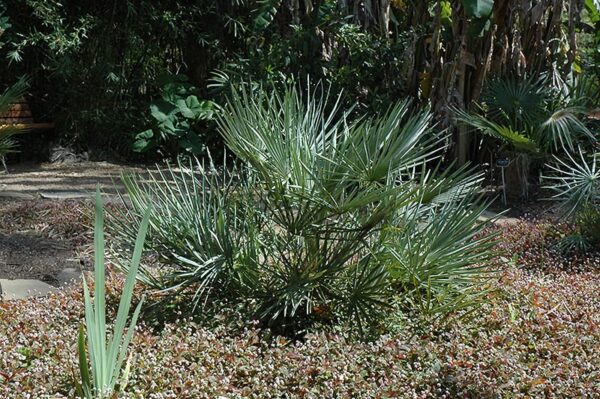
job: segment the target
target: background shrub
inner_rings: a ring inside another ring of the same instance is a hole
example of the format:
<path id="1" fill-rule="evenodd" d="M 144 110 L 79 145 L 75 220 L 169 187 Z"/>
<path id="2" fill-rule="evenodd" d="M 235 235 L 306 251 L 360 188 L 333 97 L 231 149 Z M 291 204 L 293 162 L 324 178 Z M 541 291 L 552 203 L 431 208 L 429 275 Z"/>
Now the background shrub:
<path id="1" fill-rule="evenodd" d="M 550 3 L 524 9 L 519 0 L 511 0 L 505 7 L 491 1 L 428 1 L 414 2 L 377 0 L 369 1 L 306 0 L 303 4 L 295 0 L 233 1 L 202 0 L 195 2 L 159 0 L 84 2 L 73 0 L 6 0 L 0 6 L 0 52 L 10 61 L 1 66 L 0 83 L 8 84 L 24 73 L 32 76 L 32 94 L 29 99 L 37 120 L 56 122 L 59 139 L 104 156 L 115 152 L 136 160 L 131 152 L 135 138 L 151 121 L 146 113 L 149 103 L 161 98 L 159 76 L 165 73 L 190 76 L 190 82 L 199 89 L 198 98 L 221 103 L 231 84 L 244 80 L 285 83 L 290 76 L 325 80 L 346 93 L 346 105 L 356 104 L 361 111 L 381 111 L 405 96 L 423 104 L 431 103 L 435 118 L 445 127 L 451 126 L 448 110 L 452 105 L 467 110 L 471 101 L 477 101 L 486 80 L 493 76 L 540 76 L 546 73 L 561 79 L 584 70 L 597 71 L 599 14 L 594 0 L 574 8 L 565 3 L 558 7 Z M 216 130 L 210 125 L 203 129 L 204 144 L 220 147 Z M 476 146 L 457 139 L 461 163 L 467 152 L 477 153 Z M 515 51 L 500 51 L 509 43 Z"/>
<path id="2" fill-rule="evenodd" d="M 212 119 L 215 111 L 215 105 L 209 101 L 200 101 L 196 95 L 199 91 L 194 86 L 187 82 L 187 77 L 183 75 L 172 76 L 167 74 L 160 79 L 164 82 L 161 88 L 161 99 L 151 102 L 149 106 L 149 110 L 153 120 L 149 128 L 137 134 L 133 146 L 135 152 L 155 152 L 165 158 L 182 154 L 203 155 L 210 140 L 203 133 L 199 127 L 200 122 Z"/>

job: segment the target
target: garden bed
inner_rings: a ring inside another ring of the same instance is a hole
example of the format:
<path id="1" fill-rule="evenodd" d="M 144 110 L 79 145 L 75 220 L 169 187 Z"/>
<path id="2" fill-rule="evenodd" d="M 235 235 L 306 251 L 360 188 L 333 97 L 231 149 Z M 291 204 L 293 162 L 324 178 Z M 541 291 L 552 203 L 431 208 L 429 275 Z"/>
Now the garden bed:
<path id="1" fill-rule="evenodd" d="M 594 272 L 571 274 L 564 272 L 553 275 L 527 272 L 512 267 L 504 271 L 496 286 L 499 293 L 472 318 L 455 321 L 443 328 L 433 325 L 424 330 L 407 327 L 397 334 L 369 343 L 347 341 L 341 335 L 317 333 L 297 342 L 271 337 L 257 329 L 231 330 L 225 327 L 209 328 L 185 319 L 168 325 L 159 333 L 141 324 L 132 346 L 133 359 L 126 397 L 166 398 L 271 397 L 318 398 L 343 397 L 365 398 L 460 397 L 484 398 L 511 397 L 594 397 L 600 394 L 598 383 L 600 368 L 598 274 Z M 77 290 L 28 301 L 2 303 L 0 314 L 0 330 L 13 332 L 0 337 L 1 396 L 29 398 L 72 396 L 74 379 L 77 374 L 76 337 L 83 310 L 81 292 Z"/>
<path id="2" fill-rule="evenodd" d="M 231 312 L 193 319 L 173 313 L 173 321 L 160 328 L 147 322 L 140 322 L 131 348 L 132 358 L 130 376 L 123 397 L 168 398 L 267 398 L 272 397 L 315 398 L 347 397 L 362 398 L 464 397 L 481 398 L 512 397 L 594 397 L 600 394 L 600 312 L 598 256 L 594 254 L 565 257 L 557 256 L 551 245 L 556 236 L 549 222 L 521 221 L 502 228 L 502 245 L 514 256 L 491 283 L 487 300 L 481 308 L 466 317 L 453 316 L 445 322 L 429 322 L 409 315 L 391 333 L 369 342 L 346 337 L 343 326 L 336 330 L 320 328 L 296 341 L 270 334 Z M 83 317 L 82 291 L 74 288 L 25 301 L 7 301 L 0 304 L 0 396 L 10 398 L 72 397 L 78 376 L 77 351 L 77 331 Z M 122 280 L 112 277 L 108 287 L 109 306 L 115 308 Z M 54 233 L 64 239 L 90 236 L 78 228 L 63 229 L 59 224 Z M 47 216 L 63 214 L 72 204 L 51 207 Z"/>

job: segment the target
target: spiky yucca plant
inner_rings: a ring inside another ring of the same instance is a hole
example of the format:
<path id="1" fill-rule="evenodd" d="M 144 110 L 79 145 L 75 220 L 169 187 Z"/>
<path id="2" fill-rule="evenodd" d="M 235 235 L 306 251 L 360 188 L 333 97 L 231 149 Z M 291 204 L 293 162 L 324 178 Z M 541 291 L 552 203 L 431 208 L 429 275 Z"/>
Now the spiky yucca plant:
<path id="1" fill-rule="evenodd" d="M 128 329 L 127 322 L 132 301 L 133 292 L 148 226 L 149 212 L 147 208 L 144 214 L 135 241 L 135 246 L 118 308 L 115 325 L 112 331 L 112 337 L 108 337 L 108 331 L 106 323 L 105 284 L 104 243 L 104 220 L 102 203 L 99 190 L 96 194 L 94 237 L 94 261 L 95 271 L 93 300 L 84 277 L 83 281 L 85 310 L 85 329 L 80 327 L 78 344 L 80 371 L 82 382 L 79 388 L 81 395 L 86 398 L 95 399 L 113 398 L 116 393 L 115 388 L 119 382 L 122 389 L 126 383 L 126 378 L 119 380 L 129 344 L 132 338 L 143 300 L 139 302 L 133 313 Z"/>

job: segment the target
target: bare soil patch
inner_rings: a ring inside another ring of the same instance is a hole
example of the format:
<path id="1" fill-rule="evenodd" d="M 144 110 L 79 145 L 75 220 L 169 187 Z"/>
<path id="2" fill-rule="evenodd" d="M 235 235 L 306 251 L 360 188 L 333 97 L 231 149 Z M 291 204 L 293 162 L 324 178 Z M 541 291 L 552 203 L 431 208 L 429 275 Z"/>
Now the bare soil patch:
<path id="1" fill-rule="evenodd" d="M 15 279 L 37 279 L 53 285 L 57 283 L 55 275 L 65 268 L 80 267 L 80 263 L 73 248 L 66 241 L 44 237 L 40 234 L 30 233 L 15 233 L 7 235 L 0 235 L 0 278 Z"/>
<path id="2" fill-rule="evenodd" d="M 86 248 L 91 240 L 91 202 L 87 200 L 51 201 L 38 199 L 34 200 L 0 200 L 0 279 L 37 279 L 53 285 L 58 285 L 57 275 L 62 270 L 68 268 L 76 269 L 89 268 L 89 264 L 83 263 L 83 254 L 89 251 Z"/>
<path id="3" fill-rule="evenodd" d="M 0 175 L 0 238 L 0 279 L 38 279 L 53 285 L 58 285 L 57 274 L 64 269 L 90 269 L 89 254 L 91 250 L 93 219 L 93 203 L 89 198 L 67 199 L 71 193 L 93 193 L 98 185 L 103 192 L 111 194 L 122 187 L 119 176 L 123 173 L 142 173 L 142 168 L 112 164 L 105 162 L 81 162 L 69 164 L 23 164 L 10 167 L 10 174 Z M 52 197 L 62 200 L 43 199 Z"/>

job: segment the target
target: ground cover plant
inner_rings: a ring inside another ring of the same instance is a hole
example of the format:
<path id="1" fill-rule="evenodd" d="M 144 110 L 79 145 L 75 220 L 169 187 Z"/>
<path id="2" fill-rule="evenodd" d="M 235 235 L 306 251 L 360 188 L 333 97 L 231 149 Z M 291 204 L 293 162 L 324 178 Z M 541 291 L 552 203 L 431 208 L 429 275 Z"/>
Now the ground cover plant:
<path id="1" fill-rule="evenodd" d="M 379 316 L 392 306 L 395 297 L 408 304 L 408 297 L 429 314 L 442 313 L 467 304 L 472 298 L 469 291 L 484 280 L 491 271 L 487 264 L 493 256 L 493 236 L 483 233 L 484 223 L 477 220 L 485 208 L 477 192 L 481 177 L 461 167 L 455 172 L 430 170 L 426 164 L 434 164 L 444 147 L 445 134 L 436 132 L 430 112 L 414 110 L 408 102 L 401 102 L 380 116 L 349 119 L 347 111 L 339 109 L 341 98 L 331 95 L 320 85 L 303 90 L 291 85 L 282 90 L 245 85 L 235 89 L 218 122 L 226 144 L 242 163 L 235 168 L 218 172 L 212 163 L 184 163 L 155 173 L 153 177 L 125 177 L 125 185 L 131 207 L 116 217 L 113 232 L 116 253 L 128 248 L 140 217 L 147 207 L 152 205 L 148 246 L 159 259 L 159 267 L 141 268 L 140 280 L 149 286 L 174 295 L 189 295 L 202 312 L 202 303 L 222 297 L 237 298 L 253 310 L 253 317 L 275 328 L 302 330 L 318 319 L 352 318 L 360 330 L 376 327 Z"/>
<path id="2" fill-rule="evenodd" d="M 503 238 L 498 244 L 503 253 L 510 254 L 510 263 L 532 272 L 542 272 L 547 274 L 558 273 L 571 273 L 588 272 L 596 270 L 600 267 L 598 260 L 598 248 L 590 247 L 582 251 L 578 248 L 570 248 L 571 250 L 566 251 L 563 244 L 566 238 L 570 237 L 577 233 L 578 225 L 567 221 L 559 222 L 553 220 L 533 219 L 531 217 L 513 224 L 503 226 Z"/>
<path id="3" fill-rule="evenodd" d="M 206 398 L 222 396 L 229 398 L 262 398 L 286 396 L 293 398 L 331 397 L 397 397 L 401 398 L 430 397 L 502 398 L 507 397 L 596 397 L 600 392 L 597 382 L 599 373 L 600 307 L 598 270 L 600 258 L 595 252 L 564 263 L 552 250 L 556 237 L 548 233 L 552 224 L 548 221 L 523 220 L 498 228 L 499 242 L 514 255 L 511 263 L 505 263 L 480 310 L 467 317 L 454 317 L 452 323 L 420 323 L 409 318 L 399 330 L 370 342 L 348 339 L 341 328 L 336 332 L 317 329 L 300 341 L 293 341 L 247 324 L 243 313 L 227 312 L 218 316 L 208 315 L 206 320 L 181 318 L 158 330 L 140 320 L 130 347 L 132 365 L 127 386 L 120 398 Z M 11 334 L 0 334 L 0 396 L 9 398 L 72 397 L 75 393 L 74 382 L 78 381 L 77 334 L 84 312 L 82 288 L 24 301 L 9 301 L 0 303 L 0 330 Z M 109 319 L 115 316 L 124 280 L 109 262 L 107 270 L 107 310 Z M 145 292 L 135 289 L 136 301 Z M 564 226 L 560 230 L 567 234 L 569 227 Z"/>

